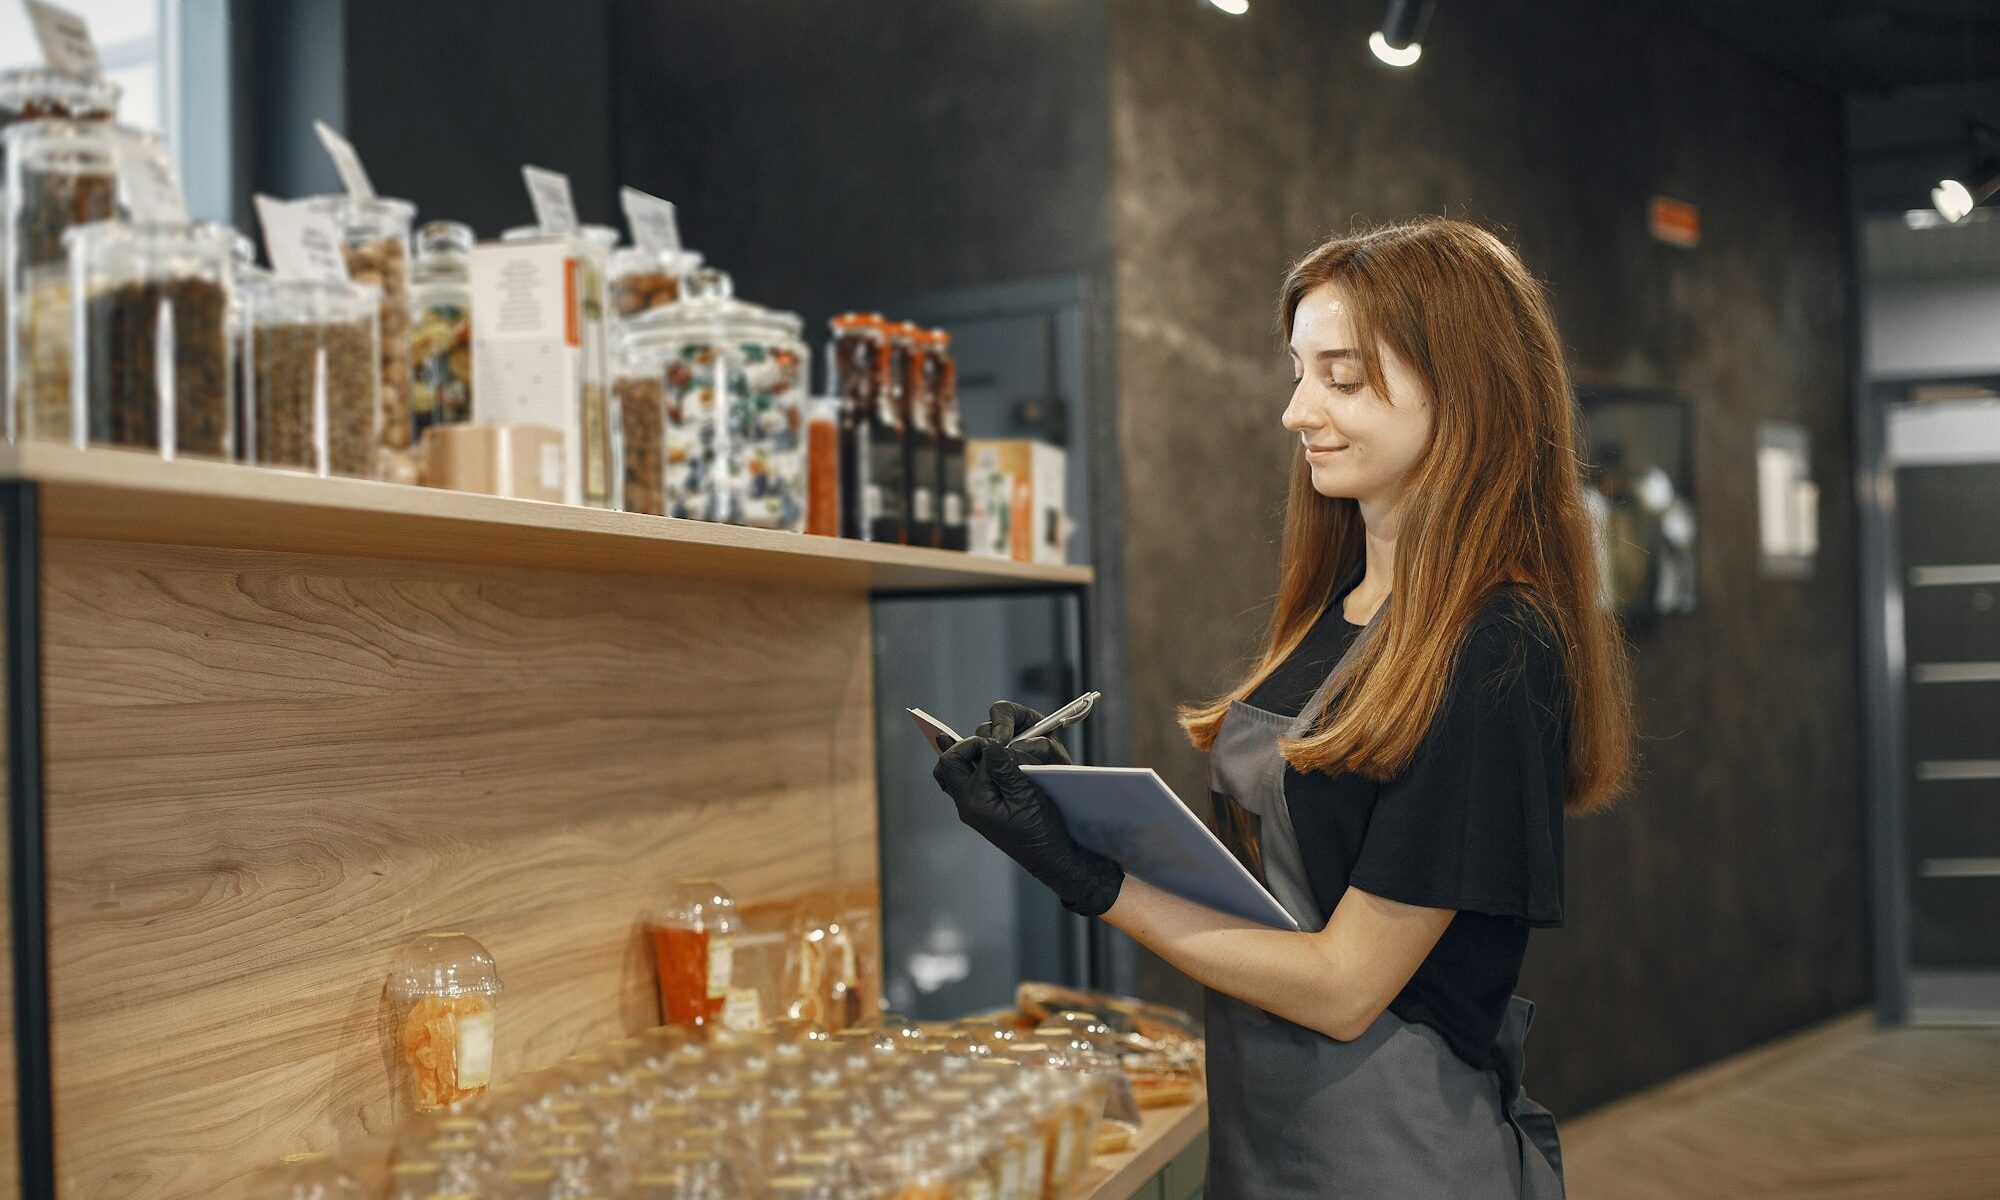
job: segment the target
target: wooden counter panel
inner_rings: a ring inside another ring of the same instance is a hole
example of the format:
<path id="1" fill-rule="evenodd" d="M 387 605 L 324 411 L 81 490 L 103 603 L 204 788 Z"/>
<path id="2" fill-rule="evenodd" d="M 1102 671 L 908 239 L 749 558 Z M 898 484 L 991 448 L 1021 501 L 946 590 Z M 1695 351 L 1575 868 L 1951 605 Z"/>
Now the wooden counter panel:
<path id="1" fill-rule="evenodd" d="M 850 595 L 743 588 L 626 574 L 443 565 L 51 538 L 45 564 L 50 896 L 59 1175 L 65 1195 L 190 1197 L 295 1150 L 332 1148 L 395 1119 L 385 975 L 396 947 L 427 928 L 462 928 L 492 949 L 504 978 L 495 1073 L 501 1078 L 656 1023 L 656 1000 L 637 918 L 679 875 L 713 874 L 746 902 L 876 882 L 869 610 Z"/>

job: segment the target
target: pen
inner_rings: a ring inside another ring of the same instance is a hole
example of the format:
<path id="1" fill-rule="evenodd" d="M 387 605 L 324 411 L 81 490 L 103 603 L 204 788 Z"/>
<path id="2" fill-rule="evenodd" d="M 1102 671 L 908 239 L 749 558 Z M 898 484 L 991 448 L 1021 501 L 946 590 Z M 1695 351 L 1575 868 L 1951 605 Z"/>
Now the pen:
<path id="1" fill-rule="evenodd" d="M 1101 698 L 1101 692 L 1089 691 L 1053 712 L 1027 730 L 1016 735 L 1009 744 L 1030 738 L 1044 736 L 1069 725 L 1077 723 L 1090 713 L 1096 701 Z"/>

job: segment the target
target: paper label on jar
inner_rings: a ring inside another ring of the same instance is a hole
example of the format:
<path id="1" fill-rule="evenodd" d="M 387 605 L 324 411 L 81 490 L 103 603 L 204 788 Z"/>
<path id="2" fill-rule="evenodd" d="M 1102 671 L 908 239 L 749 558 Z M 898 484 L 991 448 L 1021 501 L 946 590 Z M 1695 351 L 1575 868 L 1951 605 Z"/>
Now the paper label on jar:
<path id="1" fill-rule="evenodd" d="M 569 179 L 565 174 L 525 164 L 521 171 L 540 229 L 546 233 L 567 235 L 576 232 L 578 225 Z"/>
<path id="2" fill-rule="evenodd" d="M 871 483 L 864 487 L 863 496 L 862 515 L 863 521 L 871 521 L 883 516 L 882 491 L 879 485 Z"/>
<path id="3" fill-rule="evenodd" d="M 40 0 L 25 0 L 34 31 L 42 49 L 45 63 L 51 70 L 91 78 L 102 76 L 101 64 L 86 23 L 80 15 Z"/>
<path id="4" fill-rule="evenodd" d="M 132 220 L 138 222 L 173 224 L 185 224 L 189 217 L 184 197 L 169 157 L 160 143 L 128 133 L 121 133 L 114 142 L 118 176 Z"/>
<path id="5" fill-rule="evenodd" d="M 760 998 L 757 989 L 748 987 L 729 987 L 726 993 L 720 1019 L 724 1028 L 740 1032 L 754 1032 L 762 1029 L 762 1016 Z"/>
<path id="6" fill-rule="evenodd" d="M 621 202 L 634 243 L 639 248 L 651 251 L 679 251 L 682 245 L 678 229 L 676 207 L 673 203 L 631 187 L 621 187 Z"/>
<path id="7" fill-rule="evenodd" d="M 338 227 L 329 215 L 308 210 L 304 205 L 282 201 L 260 194 L 254 198 L 264 236 L 266 251 L 275 275 L 281 278 L 345 282 L 349 279 Z"/>
<path id="8" fill-rule="evenodd" d="M 928 488 L 919 487 L 914 489 L 912 495 L 912 519 L 918 522 L 931 522 L 933 509 L 932 491 Z"/>
<path id="9" fill-rule="evenodd" d="M 943 525 L 954 527 L 964 524 L 965 520 L 963 496 L 955 492 L 947 492 L 943 499 Z"/>
<path id="10" fill-rule="evenodd" d="M 328 153 L 348 195 L 358 199 L 373 199 L 376 193 L 354 146 L 322 120 L 314 120 L 314 129 Z"/>
<path id="11" fill-rule="evenodd" d="M 1067 1180 L 1070 1175 L 1074 1144 L 1073 1123 L 1066 1118 L 1059 1122 L 1057 1129 L 1056 1145 L 1051 1168 L 1057 1180 Z"/>
<path id="12" fill-rule="evenodd" d="M 707 979 L 706 995 L 712 999 L 725 998 L 731 986 L 733 971 L 733 937 L 726 935 L 712 935 L 708 946 Z"/>
<path id="13" fill-rule="evenodd" d="M 542 446 L 539 457 L 539 482 L 542 489 L 549 491 L 560 490 L 563 480 L 562 465 L 562 449 L 560 443 L 549 443 Z"/>
<path id="14" fill-rule="evenodd" d="M 487 1086 L 491 1078 L 496 1013 L 490 1010 L 460 1016 L 457 1021 L 457 1084 L 460 1089 L 473 1089 Z"/>

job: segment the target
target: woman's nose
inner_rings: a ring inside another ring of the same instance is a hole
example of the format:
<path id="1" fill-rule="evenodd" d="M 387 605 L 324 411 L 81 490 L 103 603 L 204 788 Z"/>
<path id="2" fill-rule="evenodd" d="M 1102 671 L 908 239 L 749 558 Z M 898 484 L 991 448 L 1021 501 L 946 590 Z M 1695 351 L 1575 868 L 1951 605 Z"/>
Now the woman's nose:
<path id="1" fill-rule="evenodd" d="M 1281 418 L 1281 425 L 1290 432 L 1307 432 L 1320 426 L 1324 423 L 1303 398 L 1304 385 L 1296 385 Z"/>

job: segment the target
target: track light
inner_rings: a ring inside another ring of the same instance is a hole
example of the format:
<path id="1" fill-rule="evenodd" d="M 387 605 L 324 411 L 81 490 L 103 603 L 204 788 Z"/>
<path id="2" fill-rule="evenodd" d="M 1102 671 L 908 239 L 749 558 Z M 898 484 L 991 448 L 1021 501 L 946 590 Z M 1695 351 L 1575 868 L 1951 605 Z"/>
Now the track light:
<path id="1" fill-rule="evenodd" d="M 1932 187 L 1930 195 L 1935 210 L 1948 221 L 1957 222 L 1965 218 L 1978 206 L 2000 192 L 2000 158 L 1982 148 L 1987 138 L 2000 142 L 2000 135 L 1983 121 L 1968 121 L 1967 136 L 1971 151 L 1969 158 L 1974 164 L 1971 170 L 1961 176 L 1944 178 Z"/>
<path id="2" fill-rule="evenodd" d="M 1417 62 L 1421 54 L 1420 42 L 1435 0 L 1390 0 L 1381 29 L 1371 34 L 1369 40 L 1370 50 L 1385 64 L 1400 67 L 1407 67 Z"/>
<path id="3" fill-rule="evenodd" d="M 1945 178 L 1931 189 L 1932 202 L 1937 211 L 1950 222 L 1962 221 L 1976 207 L 2000 191 L 2000 159 L 1988 157 L 1963 178 Z"/>
<path id="4" fill-rule="evenodd" d="M 1209 4 L 1223 12 L 1239 16 L 1247 13 L 1249 6 L 1249 0 L 1206 0 Z"/>

